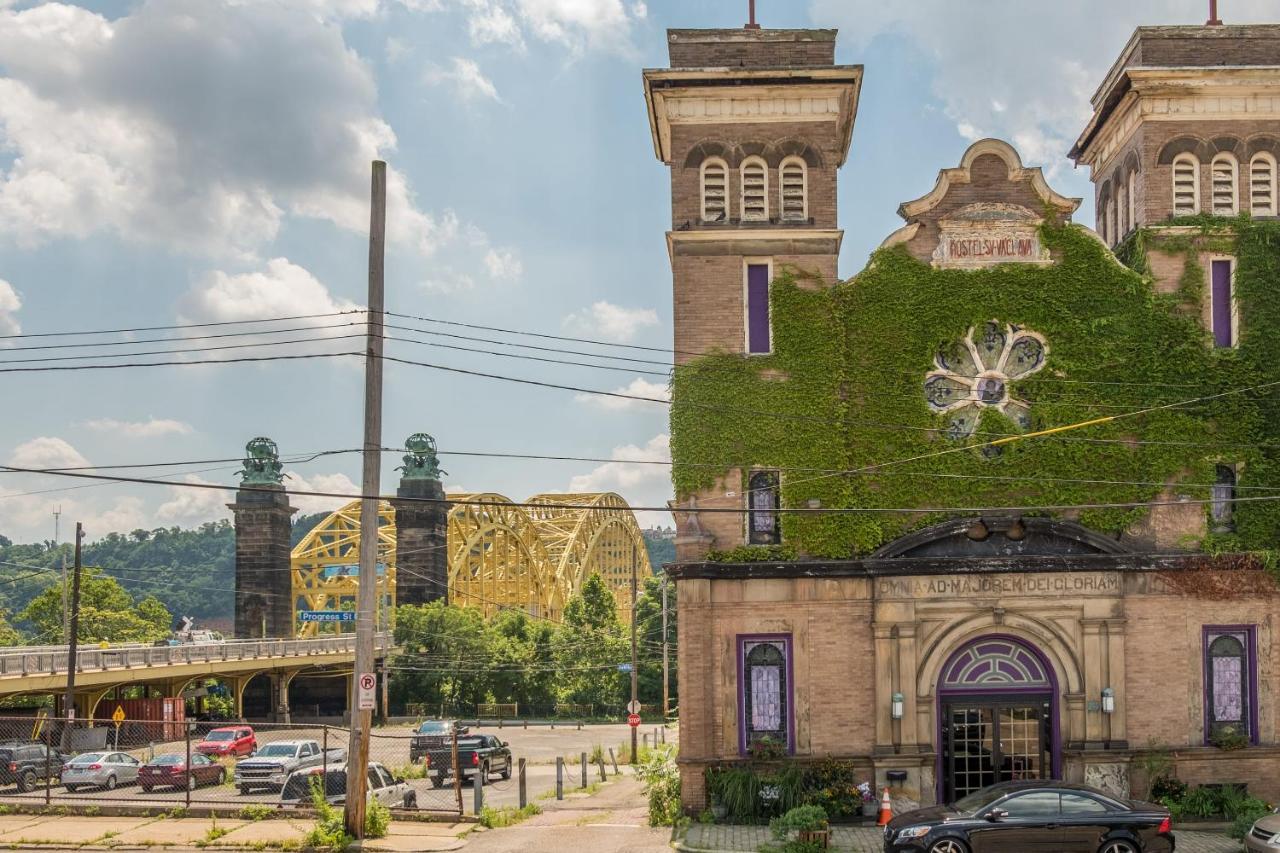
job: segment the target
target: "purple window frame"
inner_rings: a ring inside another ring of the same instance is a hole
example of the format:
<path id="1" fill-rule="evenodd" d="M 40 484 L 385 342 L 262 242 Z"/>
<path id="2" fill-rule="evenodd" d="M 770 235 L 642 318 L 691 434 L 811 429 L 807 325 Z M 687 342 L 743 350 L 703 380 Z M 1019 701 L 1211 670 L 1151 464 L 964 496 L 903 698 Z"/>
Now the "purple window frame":
<path id="1" fill-rule="evenodd" d="M 1214 635 L 1231 634 L 1244 634 L 1246 639 L 1245 646 L 1245 665 L 1247 669 L 1247 700 L 1246 719 L 1249 729 L 1248 736 L 1250 745 L 1257 745 L 1259 728 L 1257 646 L 1257 625 L 1204 625 L 1202 629 L 1202 652 L 1203 736 L 1205 745 L 1209 745 L 1212 732 L 1212 715 L 1210 681 L 1212 677 L 1210 655 L 1210 637 Z"/>
<path id="2" fill-rule="evenodd" d="M 737 708 L 739 743 L 739 755 L 747 755 L 746 695 L 747 687 L 745 672 L 746 645 L 750 643 L 769 642 L 781 642 L 784 648 L 785 668 L 787 682 L 783 696 L 786 706 L 787 754 L 795 754 L 795 728 L 794 697 L 795 693 L 794 672 L 793 635 L 789 633 L 774 633 L 772 634 L 741 634 L 736 636 L 737 666 Z"/>
<path id="3" fill-rule="evenodd" d="M 746 267 L 746 306 L 747 350 L 748 354 L 769 354 L 772 350 L 769 296 L 770 272 L 770 265 L 749 263 Z"/>
<path id="4" fill-rule="evenodd" d="M 1229 259 L 1212 259 L 1210 263 L 1211 269 L 1211 322 L 1215 348 L 1230 348 L 1236 345 L 1234 331 L 1232 289 L 1233 262 Z"/>

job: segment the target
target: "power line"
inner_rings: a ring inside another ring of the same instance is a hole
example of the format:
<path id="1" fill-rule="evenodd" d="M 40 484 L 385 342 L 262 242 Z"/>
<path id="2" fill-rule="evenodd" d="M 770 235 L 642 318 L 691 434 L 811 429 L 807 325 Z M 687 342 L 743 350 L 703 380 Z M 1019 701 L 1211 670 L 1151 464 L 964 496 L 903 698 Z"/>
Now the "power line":
<path id="1" fill-rule="evenodd" d="M 222 359 L 200 359 L 119 364 L 61 365 L 50 365 L 38 367 L 0 367 L 0 373 L 22 373 L 117 369 L 140 367 L 187 366 L 291 360 L 306 360 L 349 356 L 364 357 L 364 352 L 337 352 L 335 353 L 287 354 L 253 357 L 234 357 Z"/>
<path id="2" fill-rule="evenodd" d="M 80 355 L 46 356 L 31 358 L 0 360 L 0 365 L 76 361 L 105 358 L 130 358 L 142 356 L 187 354 L 279 346 L 304 345 L 356 338 L 363 338 L 364 334 L 344 334 L 346 335 L 327 336 L 276 341 L 265 341 L 198 347 L 122 353 L 99 353 Z M 87 368 L 119 365 L 82 365 Z M 129 366 L 150 366 L 148 365 L 125 365 Z"/>
<path id="3" fill-rule="evenodd" d="M 319 331 L 366 325 L 366 321 L 348 321 L 350 322 L 324 325 L 313 325 L 251 331 L 230 332 L 202 335 L 134 339 L 130 340 L 52 344 L 42 344 L 27 346 L 12 346 L 4 348 L 4 353 L 39 350 L 98 348 L 128 346 L 136 346 L 152 343 L 166 343 L 231 338 L 256 337 L 287 333 Z"/>
<path id="4" fill-rule="evenodd" d="M 365 309 L 352 309 L 344 311 L 283 316 L 279 317 L 197 323 L 174 324 L 99 330 L 84 330 L 57 332 L 24 333 L 0 335 L 0 339 L 19 339 L 103 335 L 186 329 L 219 327 L 324 318 L 368 313 Z"/>

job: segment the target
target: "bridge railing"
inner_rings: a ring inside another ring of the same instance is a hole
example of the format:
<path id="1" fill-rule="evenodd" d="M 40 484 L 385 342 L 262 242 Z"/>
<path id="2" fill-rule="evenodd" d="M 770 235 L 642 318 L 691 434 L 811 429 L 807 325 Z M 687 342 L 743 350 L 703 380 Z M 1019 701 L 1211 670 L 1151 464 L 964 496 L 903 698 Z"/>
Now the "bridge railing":
<path id="1" fill-rule="evenodd" d="M 77 650 L 77 672 L 258 659 L 351 653 L 355 651 L 356 639 L 353 634 L 319 638 L 238 640 L 204 644 L 192 644 L 173 646 L 118 646 L 105 648 L 83 647 Z M 65 646 L 55 648 L 6 650 L 0 653 L 0 676 L 26 676 L 65 673 L 68 667 L 69 651 Z M 374 641 L 377 648 L 388 648 L 391 644 L 389 634 L 379 634 Z"/>

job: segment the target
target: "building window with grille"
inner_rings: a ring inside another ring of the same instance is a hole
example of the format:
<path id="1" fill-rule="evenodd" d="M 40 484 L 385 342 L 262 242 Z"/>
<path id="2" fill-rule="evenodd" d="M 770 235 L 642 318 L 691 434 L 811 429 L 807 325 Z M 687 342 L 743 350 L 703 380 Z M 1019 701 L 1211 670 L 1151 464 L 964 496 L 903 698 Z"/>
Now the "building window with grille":
<path id="1" fill-rule="evenodd" d="M 1257 740 L 1257 714 L 1256 628 L 1252 626 L 1208 626 L 1204 630 L 1205 740 L 1209 743 L 1228 737 L 1245 737 L 1251 744 Z"/>
<path id="2" fill-rule="evenodd" d="M 746 350 L 748 354 L 759 355 L 768 354 L 772 351 L 770 305 L 771 264 L 767 262 L 752 263 L 748 262 L 745 267 L 745 308 Z"/>
<path id="3" fill-rule="evenodd" d="M 711 158 L 702 163 L 701 175 L 702 221 L 707 222 L 727 222 L 730 215 L 728 188 L 728 165 L 720 158 Z"/>
<path id="4" fill-rule="evenodd" d="M 1234 465 L 1217 464 L 1215 468 L 1215 481 L 1211 491 L 1210 509 L 1215 532 L 1231 532 L 1234 528 L 1234 503 L 1236 498 L 1237 474 Z"/>
<path id="5" fill-rule="evenodd" d="M 1277 163 L 1275 157 L 1267 152 L 1260 152 L 1253 157 L 1250 163 L 1250 178 L 1249 182 L 1251 214 L 1256 217 L 1277 217 Z"/>
<path id="6" fill-rule="evenodd" d="M 749 157 L 743 163 L 741 169 L 741 217 L 744 222 L 767 222 L 769 218 L 768 187 L 768 168 L 764 160 L 758 157 Z"/>
<path id="7" fill-rule="evenodd" d="M 807 168 L 803 159 L 794 156 L 783 160 L 780 167 L 781 217 L 784 222 L 804 222 L 808 220 L 807 196 Z"/>
<path id="8" fill-rule="evenodd" d="M 1233 155 L 1226 153 L 1220 153 L 1211 162 L 1212 211 L 1215 216 L 1235 216 L 1239 211 L 1237 161 Z"/>
<path id="9" fill-rule="evenodd" d="M 1174 159 L 1172 172 L 1173 212 L 1175 216 L 1197 215 L 1200 210 L 1199 161 L 1191 154 L 1182 154 Z"/>
<path id="10" fill-rule="evenodd" d="M 1231 259 L 1211 259 L 1210 265 L 1211 269 L 1210 310 L 1214 347 L 1219 348 L 1231 348 L 1237 345 L 1238 324 L 1234 296 L 1234 265 Z"/>
<path id="11" fill-rule="evenodd" d="M 751 475 L 748 481 L 747 505 L 748 509 L 748 542 L 754 545 L 774 545 L 781 543 L 781 534 L 778 511 L 780 503 L 779 474 L 775 471 L 757 471 Z"/>
<path id="12" fill-rule="evenodd" d="M 794 727 L 792 721 L 792 684 L 791 639 L 789 635 L 738 636 L 739 700 L 739 748 L 745 755 L 753 743 L 768 739 L 784 747 L 789 753 L 794 751 Z"/>

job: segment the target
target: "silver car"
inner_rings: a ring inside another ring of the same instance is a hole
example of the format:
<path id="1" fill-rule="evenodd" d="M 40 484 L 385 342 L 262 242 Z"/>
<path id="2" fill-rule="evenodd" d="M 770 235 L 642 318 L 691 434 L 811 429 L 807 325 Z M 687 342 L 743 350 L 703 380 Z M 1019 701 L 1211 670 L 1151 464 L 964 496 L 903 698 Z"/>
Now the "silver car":
<path id="1" fill-rule="evenodd" d="M 1249 853 L 1277 853 L 1280 849 L 1280 808 L 1271 815 L 1264 817 L 1255 822 L 1244 838 L 1244 848 Z"/>
<path id="2" fill-rule="evenodd" d="M 83 787 L 100 787 L 111 791 L 119 785 L 136 783 L 141 762 L 137 759 L 125 753 L 103 751 L 79 754 L 64 765 L 60 776 L 62 783 L 68 792 L 73 792 Z"/>

